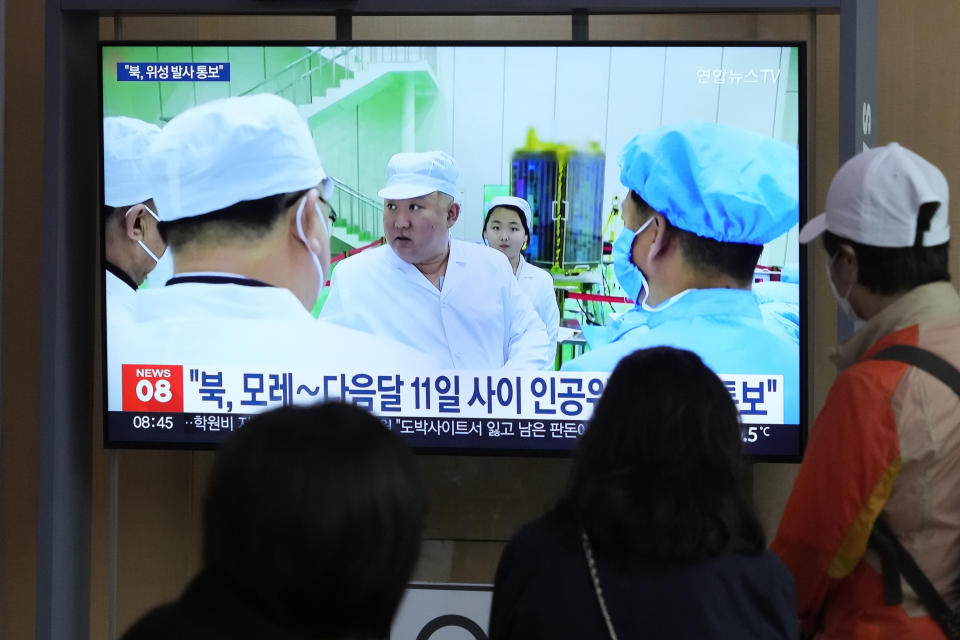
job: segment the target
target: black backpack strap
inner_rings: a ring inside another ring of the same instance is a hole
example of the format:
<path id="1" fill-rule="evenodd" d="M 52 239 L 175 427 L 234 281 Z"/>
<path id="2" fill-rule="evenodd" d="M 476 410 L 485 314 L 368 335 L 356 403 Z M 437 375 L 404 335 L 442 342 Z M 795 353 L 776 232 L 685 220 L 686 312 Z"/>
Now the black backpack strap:
<path id="1" fill-rule="evenodd" d="M 872 360 L 892 360 L 905 363 L 923 370 L 937 378 L 949 387 L 960 396 L 960 371 L 941 357 L 927 350 L 911 345 L 893 345 L 883 349 L 871 356 Z"/>
<path id="2" fill-rule="evenodd" d="M 894 534 L 881 514 L 874 524 L 868 543 L 879 555 L 881 562 L 885 604 L 890 605 L 900 604 L 902 600 L 900 580 L 901 575 L 914 590 L 927 611 L 948 634 L 950 638 L 958 637 L 958 616 L 948 605 Z M 927 350 L 909 345 L 893 345 L 874 354 L 870 359 L 899 361 L 921 369 L 934 376 L 960 396 L 960 371 L 941 357 Z"/>
<path id="3" fill-rule="evenodd" d="M 885 601 L 887 605 L 898 604 L 902 601 L 899 583 L 896 588 L 899 599 L 891 603 L 887 598 L 889 594 L 887 588 L 887 562 L 895 558 L 895 568 L 914 590 L 921 601 L 935 619 L 939 620 L 950 614 L 951 610 L 913 558 L 902 545 L 890 528 L 882 514 L 877 520 L 871 533 L 870 544 L 875 547 L 880 555 L 883 564 Z M 888 559 L 883 556 L 892 552 L 893 556 Z"/>
<path id="4" fill-rule="evenodd" d="M 958 615 L 949 606 L 897 538 L 881 515 L 876 521 L 870 535 L 869 546 L 875 549 L 881 557 L 885 604 L 893 605 L 902 603 L 902 596 L 899 581 L 901 575 L 914 590 L 929 614 L 948 635 L 948 639 L 958 637 Z"/>
<path id="5" fill-rule="evenodd" d="M 889 606 L 900 605 L 903 600 L 900 578 L 901 570 L 898 560 L 897 548 L 899 544 L 898 540 L 892 535 L 881 514 L 875 522 L 868 540 L 868 547 L 873 549 L 878 554 L 881 564 L 881 571 L 884 599 L 885 604 Z"/>

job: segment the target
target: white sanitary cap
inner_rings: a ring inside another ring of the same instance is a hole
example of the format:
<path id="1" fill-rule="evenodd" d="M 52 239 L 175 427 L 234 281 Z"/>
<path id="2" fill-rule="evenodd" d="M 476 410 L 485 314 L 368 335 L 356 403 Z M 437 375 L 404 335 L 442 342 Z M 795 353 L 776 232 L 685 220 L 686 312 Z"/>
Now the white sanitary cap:
<path id="1" fill-rule="evenodd" d="M 511 207 L 520 210 L 525 218 L 527 229 L 532 229 L 531 209 L 527 200 L 513 196 L 496 196 L 486 205 L 486 215 L 489 215 L 490 211 L 495 208 L 501 206 Z"/>
<path id="2" fill-rule="evenodd" d="M 404 152 L 393 155 L 389 160 L 386 171 L 386 186 L 378 192 L 379 197 L 386 199 L 399 200 L 419 197 L 437 191 L 456 198 L 456 188 L 460 173 L 456 162 L 449 154 L 440 151 L 418 153 L 414 152 Z"/>
<path id="3" fill-rule="evenodd" d="M 162 220 L 171 221 L 205 214 L 242 202 L 319 187 L 322 197 L 329 200 L 335 185 L 323 170 L 309 127 L 294 105 L 286 99 L 268 93 L 220 99 L 190 108 L 172 119 L 155 139 L 150 149 L 158 186 L 154 198 Z"/>
<path id="4" fill-rule="evenodd" d="M 104 118 L 103 125 L 104 154 L 103 163 L 104 187 L 104 203 L 112 207 L 127 207 L 147 201 L 153 196 L 153 181 L 149 173 L 148 147 L 161 130 L 159 126 L 134 118 L 122 116 Z"/>
<path id="5" fill-rule="evenodd" d="M 947 180 L 938 168 L 917 154 L 894 142 L 859 153 L 843 164 L 833 179 L 827 194 L 825 211 L 804 225 L 799 234 L 800 243 L 808 243 L 827 230 L 840 237 L 865 245 L 889 248 L 918 246 L 918 222 L 920 205 L 931 203 L 939 204 L 926 230 L 921 230 L 919 245 L 926 247 L 941 245 L 950 240 L 948 213 L 949 190 Z"/>

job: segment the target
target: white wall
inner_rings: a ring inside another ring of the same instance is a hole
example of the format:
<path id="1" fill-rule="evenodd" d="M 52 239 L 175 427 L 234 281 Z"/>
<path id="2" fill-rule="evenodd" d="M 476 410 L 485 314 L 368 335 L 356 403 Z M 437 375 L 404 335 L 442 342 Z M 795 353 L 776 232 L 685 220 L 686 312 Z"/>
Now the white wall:
<path id="1" fill-rule="evenodd" d="M 454 59 L 455 67 L 453 81 L 453 144 L 451 152 L 460 166 L 461 174 L 458 197 L 461 203 L 461 217 L 454 229 L 454 235 L 462 239 L 479 240 L 481 235 L 482 215 L 482 184 L 501 182 L 502 168 L 504 101 L 509 92 L 504 91 L 504 71 L 505 49 L 501 47 L 458 48 Z"/>

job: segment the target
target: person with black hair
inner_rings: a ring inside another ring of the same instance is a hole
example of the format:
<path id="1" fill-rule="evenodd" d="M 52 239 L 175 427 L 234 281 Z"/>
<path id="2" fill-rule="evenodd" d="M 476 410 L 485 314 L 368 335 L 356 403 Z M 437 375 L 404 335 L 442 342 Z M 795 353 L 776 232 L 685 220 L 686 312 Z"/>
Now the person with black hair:
<path id="1" fill-rule="evenodd" d="M 148 149 L 151 142 L 160 132 L 160 127 L 137 119 L 123 116 L 103 118 L 104 160 L 104 202 L 101 207 L 105 264 L 106 322 L 110 325 L 129 321 L 134 313 L 137 290 L 158 263 L 166 248 L 158 228 L 159 218 L 153 198 L 153 184 L 148 169 L 149 164 Z"/>
<path id="2" fill-rule="evenodd" d="M 550 345 L 550 353 L 556 353 L 556 348 L 560 322 L 560 312 L 556 297 L 553 278 L 549 272 L 527 262 L 522 253 L 530 241 L 531 214 L 530 205 L 525 199 L 513 196 L 497 196 L 487 203 L 482 235 L 485 243 L 503 253 L 508 259 L 522 291 L 526 294 L 541 320 L 545 325 Z"/>
<path id="3" fill-rule="evenodd" d="M 346 258 L 337 265 L 320 319 L 390 338 L 433 356 L 444 369 L 487 369 L 536 370 L 552 368 L 556 353 L 550 352 L 546 329 L 521 289 L 504 255 L 494 249 L 454 238 L 451 232 L 462 212 L 456 197 L 460 170 L 454 158 L 443 151 L 395 153 L 387 163 L 385 185 L 377 194 L 383 201 L 384 245 Z"/>
<path id="4" fill-rule="evenodd" d="M 591 346 L 591 351 L 563 364 L 563 370 L 611 371 L 622 358 L 636 349 L 664 345 L 695 351 L 716 374 L 782 376 L 784 424 L 800 424 L 799 346 L 783 324 L 765 316 L 751 288 L 763 246 L 786 233 L 799 222 L 799 157 L 796 147 L 752 132 L 714 123 L 686 122 L 636 136 L 620 152 L 621 183 L 630 191 L 623 202 L 624 233 L 616 242 L 614 261 L 628 260 L 629 264 L 614 264 L 619 279 L 638 297 L 636 305 L 608 328 L 605 344 Z"/>
<path id="5" fill-rule="evenodd" d="M 827 255 L 826 276 L 839 307 L 852 322 L 856 332 L 830 354 L 840 371 L 812 428 L 806 452 L 771 549 L 780 556 L 796 578 L 799 614 L 805 630 L 821 638 L 940 639 L 945 637 L 915 589 L 903 589 L 899 600 L 889 586 L 900 587 L 901 577 L 879 563 L 875 551 L 867 548 L 872 531 L 882 520 L 950 608 L 960 606 L 960 434 L 960 397 L 930 373 L 889 354 L 915 354 L 939 360 L 946 373 L 960 365 L 960 297 L 949 279 L 949 187 L 941 171 L 919 155 L 893 142 L 858 154 L 841 165 L 828 190 L 825 212 L 805 224 L 799 238 L 805 244 L 822 235 Z"/>
<path id="6" fill-rule="evenodd" d="M 124 634 L 123 640 L 177 639 L 182 640 L 322 638 L 326 640 L 380 640 L 386 636 L 417 559 L 426 513 L 425 489 L 414 457 L 408 446 L 369 412 L 350 404 L 329 403 L 305 407 L 286 407 L 259 414 L 228 439 L 217 453 L 204 504 L 203 568 L 177 601 L 149 612 Z"/>
<path id="7" fill-rule="evenodd" d="M 505 548 L 497 571 L 490 622 L 490 640 L 591 639 L 639 638 L 671 640 L 716 638 L 759 639 L 796 638 L 793 580 L 781 562 L 765 549 L 764 532 L 749 502 L 738 412 L 723 382 L 692 352 L 658 346 L 623 357 L 610 377 L 589 424 L 576 449 L 566 489 L 556 508 L 516 533 Z"/>
<path id="8" fill-rule="evenodd" d="M 149 146 L 154 195 L 160 214 L 159 231 L 174 257 L 174 275 L 164 286 L 139 292 L 133 323 L 108 335 L 110 380 L 120 382 L 122 363 L 164 363 L 267 370 L 309 371 L 319 367 L 394 370 L 413 367 L 433 368 L 435 359 L 394 340 L 317 320 L 312 314 L 330 268 L 330 203 L 335 184 L 323 169 L 309 127 L 292 103 L 270 93 L 217 100 L 187 109 L 169 121 Z M 109 410 L 120 410 L 123 401 L 120 384 L 109 385 Z"/>

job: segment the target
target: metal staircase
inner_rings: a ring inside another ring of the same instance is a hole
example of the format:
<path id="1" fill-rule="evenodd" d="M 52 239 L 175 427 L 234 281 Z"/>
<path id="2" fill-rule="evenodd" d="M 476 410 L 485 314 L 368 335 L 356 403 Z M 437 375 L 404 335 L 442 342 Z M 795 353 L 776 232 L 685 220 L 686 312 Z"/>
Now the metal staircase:
<path id="1" fill-rule="evenodd" d="M 301 115 L 308 119 L 335 105 L 343 107 L 358 104 L 387 86 L 402 74 L 413 83 L 414 90 L 419 93 L 436 90 L 437 86 L 433 63 L 426 47 L 386 47 L 382 48 L 347 48 L 337 54 L 333 60 L 334 64 L 342 65 L 343 69 L 337 78 L 336 85 L 325 90 L 322 95 L 314 95 L 310 103 L 300 105 Z"/>
<path id="2" fill-rule="evenodd" d="M 332 199 L 333 206 L 337 213 L 337 221 L 333 224 L 332 237 L 351 248 L 367 244 L 382 236 L 382 216 L 383 206 L 382 201 L 366 196 L 346 183 L 334 178 L 337 188 Z"/>
<path id="3" fill-rule="evenodd" d="M 289 63 L 259 83 L 244 91 L 243 95 L 267 92 L 282 96 L 297 105 L 301 114 L 308 122 L 332 107 L 350 107 L 361 103 L 402 78 L 418 94 L 437 91 L 436 53 L 434 48 L 398 46 L 374 47 L 325 46 L 321 47 L 306 47 L 304 55 Z M 382 235 L 382 202 L 361 192 L 355 187 L 335 178 L 337 188 L 332 203 L 338 215 L 330 240 L 338 247 L 350 249 L 368 244 Z"/>

